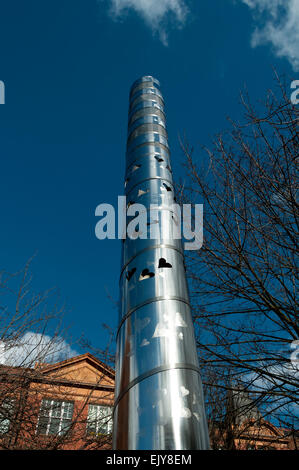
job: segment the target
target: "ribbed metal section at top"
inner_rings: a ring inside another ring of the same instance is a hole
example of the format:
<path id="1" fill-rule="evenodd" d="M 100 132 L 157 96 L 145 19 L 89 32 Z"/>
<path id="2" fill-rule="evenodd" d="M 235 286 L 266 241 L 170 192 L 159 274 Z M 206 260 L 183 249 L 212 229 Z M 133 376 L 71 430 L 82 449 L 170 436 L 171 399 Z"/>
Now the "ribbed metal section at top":
<path id="1" fill-rule="evenodd" d="M 138 208 L 138 213 L 145 215 L 146 225 L 135 225 L 134 237 L 128 237 L 123 241 L 120 280 L 120 300 L 119 323 L 117 334 L 116 377 L 113 442 L 114 449 L 133 450 L 149 449 L 174 450 L 209 449 L 209 442 L 203 402 L 203 395 L 189 301 L 188 288 L 185 274 L 184 257 L 181 240 L 174 236 L 174 229 L 181 223 L 176 207 L 163 98 L 158 80 L 151 76 L 144 76 L 134 82 L 130 92 L 126 165 L 124 188 L 127 204 L 127 231 L 137 215 L 132 208 Z M 155 211 L 149 211 L 154 205 Z"/>
<path id="2" fill-rule="evenodd" d="M 136 80 L 131 87 L 130 92 L 130 97 L 136 89 L 139 87 L 147 87 L 150 83 L 150 86 L 154 86 L 159 89 L 160 89 L 160 81 L 151 76 L 145 76 Z"/>

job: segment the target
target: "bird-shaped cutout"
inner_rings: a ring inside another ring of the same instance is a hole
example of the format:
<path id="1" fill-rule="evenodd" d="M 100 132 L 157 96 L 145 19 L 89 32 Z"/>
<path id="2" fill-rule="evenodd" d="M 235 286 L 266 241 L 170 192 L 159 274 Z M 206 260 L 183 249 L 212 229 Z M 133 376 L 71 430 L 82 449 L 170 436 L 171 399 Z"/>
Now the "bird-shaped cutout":
<path id="1" fill-rule="evenodd" d="M 132 268 L 132 270 L 128 271 L 126 275 L 127 280 L 130 281 L 130 280 L 136 271 L 136 268 Z"/>
<path id="2" fill-rule="evenodd" d="M 158 268 L 172 268 L 172 265 L 170 263 L 166 262 L 167 261 L 163 258 L 161 258 L 160 257 L 159 262 Z"/>
<path id="3" fill-rule="evenodd" d="M 171 187 L 166 184 L 167 183 L 163 183 L 164 188 L 168 191 L 172 191 Z"/>
<path id="4" fill-rule="evenodd" d="M 138 164 L 136 166 L 135 164 L 132 168 L 132 173 L 137 170 L 142 166 Z"/>
<path id="5" fill-rule="evenodd" d="M 150 272 L 146 267 L 141 273 L 139 279 L 139 281 L 142 281 L 153 277 L 156 275 L 152 272 Z"/>
<path id="6" fill-rule="evenodd" d="M 139 197 L 148 193 L 149 191 L 149 189 L 145 190 L 140 189 L 138 192 L 138 197 Z"/>
<path id="7" fill-rule="evenodd" d="M 155 159 L 160 163 L 164 161 L 164 160 L 157 155 L 156 154 Z"/>

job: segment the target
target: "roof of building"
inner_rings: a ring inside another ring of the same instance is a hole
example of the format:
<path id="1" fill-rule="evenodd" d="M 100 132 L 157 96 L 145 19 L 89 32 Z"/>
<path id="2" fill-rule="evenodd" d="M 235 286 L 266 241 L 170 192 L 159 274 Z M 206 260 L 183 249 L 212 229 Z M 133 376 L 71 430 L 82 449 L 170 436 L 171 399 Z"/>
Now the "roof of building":
<path id="1" fill-rule="evenodd" d="M 88 388 L 92 388 L 110 391 L 114 391 L 114 385 L 115 373 L 112 368 L 98 359 L 90 353 L 86 353 L 52 364 L 40 363 L 36 363 L 35 368 L 0 365 L 0 380 L 26 379 L 30 382 L 45 383 L 50 383 L 75 387 Z M 102 380 L 104 378 L 107 380 Z"/>

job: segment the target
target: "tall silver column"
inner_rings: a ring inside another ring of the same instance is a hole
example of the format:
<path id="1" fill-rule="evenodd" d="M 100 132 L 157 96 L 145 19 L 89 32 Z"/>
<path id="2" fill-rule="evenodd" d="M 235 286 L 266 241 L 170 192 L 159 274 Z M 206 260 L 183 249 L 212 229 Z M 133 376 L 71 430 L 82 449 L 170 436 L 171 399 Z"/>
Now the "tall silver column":
<path id="1" fill-rule="evenodd" d="M 128 207 L 134 203 L 143 204 L 146 208 L 155 203 L 158 207 L 155 217 L 147 223 L 148 238 L 143 240 L 141 230 L 137 239 L 126 238 L 123 243 L 120 285 L 121 298 L 119 327 L 117 334 L 116 379 L 113 442 L 114 449 L 145 450 L 185 450 L 210 448 L 204 408 L 204 402 L 188 294 L 181 240 L 172 238 L 171 222 L 178 223 L 175 219 L 177 214 L 170 207 L 175 202 L 169 149 L 165 122 L 164 103 L 158 80 L 150 76 L 145 76 L 136 81 L 131 88 L 129 113 L 125 189 Z M 155 229 L 154 225 L 160 229 L 158 238 L 150 239 L 149 231 Z"/>

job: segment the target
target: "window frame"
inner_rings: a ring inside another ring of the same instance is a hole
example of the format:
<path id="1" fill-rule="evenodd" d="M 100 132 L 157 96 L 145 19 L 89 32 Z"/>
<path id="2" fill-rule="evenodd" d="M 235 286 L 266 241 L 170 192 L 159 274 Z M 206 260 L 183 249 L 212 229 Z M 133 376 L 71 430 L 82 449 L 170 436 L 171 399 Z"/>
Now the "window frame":
<path id="1" fill-rule="evenodd" d="M 41 401 L 36 431 L 36 435 L 51 436 L 59 436 L 66 435 L 69 431 L 71 427 L 73 421 L 74 407 L 74 401 L 70 400 L 66 400 L 50 398 L 43 398 Z M 57 432 L 50 432 L 51 425 L 55 420 L 59 420 L 59 423 Z M 46 431 L 40 431 L 41 423 L 42 419 L 47 420 L 46 427 Z M 60 416 L 55 416 L 55 406 L 61 403 Z M 71 405 L 71 417 L 64 416 L 64 411 L 68 412 L 67 405 Z M 46 404 L 44 411 L 43 406 L 45 402 L 49 402 L 50 404 L 49 411 Z M 68 426 L 64 426 L 65 421 L 69 422 Z M 44 414 L 46 410 L 49 414 Z"/>
<path id="2" fill-rule="evenodd" d="M 9 433 L 11 429 L 11 424 L 14 418 L 15 412 L 15 407 L 16 403 L 14 398 L 12 397 L 6 397 L 8 398 L 4 398 L 0 405 L 0 433 L 0 437 L 2 437 Z M 2 411 L 1 410 L 6 411 L 7 416 L 2 419 L 1 418 Z"/>
<path id="3" fill-rule="evenodd" d="M 113 406 L 104 404 L 94 403 L 88 403 L 88 409 L 86 423 L 86 436 L 89 438 L 96 438 L 102 436 L 108 436 L 112 434 L 113 426 L 112 414 L 113 410 Z M 92 407 L 96 408 L 96 417 L 92 419 L 91 413 L 92 415 Z M 107 409 L 107 412 L 106 416 L 101 416 L 101 410 Z M 88 427 L 94 422 L 95 424 L 95 431 L 93 431 Z"/>

